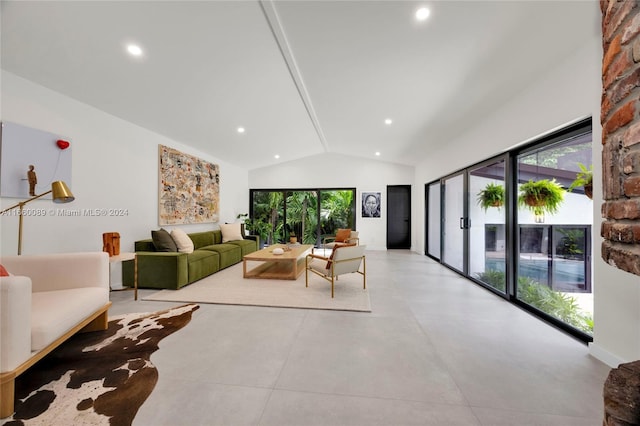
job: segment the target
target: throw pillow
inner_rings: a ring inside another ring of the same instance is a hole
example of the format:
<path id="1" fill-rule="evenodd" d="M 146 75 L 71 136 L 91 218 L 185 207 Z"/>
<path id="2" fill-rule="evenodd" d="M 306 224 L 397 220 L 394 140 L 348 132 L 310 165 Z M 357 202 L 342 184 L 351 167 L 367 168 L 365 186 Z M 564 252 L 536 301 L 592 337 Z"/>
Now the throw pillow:
<path id="1" fill-rule="evenodd" d="M 174 241 L 169 232 L 162 228 L 159 230 L 152 230 L 151 233 L 153 244 L 157 252 L 177 252 L 178 250 L 176 245 Z"/>
<path id="2" fill-rule="evenodd" d="M 243 240 L 242 232 L 241 227 L 241 223 L 233 223 L 229 224 L 219 224 L 222 235 L 222 242 L 225 243 L 230 241 Z"/>
<path id="3" fill-rule="evenodd" d="M 336 237 L 335 242 L 345 242 L 350 238 L 351 234 L 351 229 L 338 229 L 336 233 Z"/>
<path id="4" fill-rule="evenodd" d="M 6 269 L 1 265 L 0 266 L 0 276 L 10 276 L 10 275 Z"/>
<path id="5" fill-rule="evenodd" d="M 193 242 L 190 237 L 186 233 L 186 232 L 179 228 L 171 230 L 171 236 L 175 243 L 177 247 L 177 251 L 183 253 L 192 253 L 194 250 L 194 246 Z"/>
<path id="6" fill-rule="evenodd" d="M 353 243 L 337 243 L 334 247 L 331 254 L 328 263 L 327 261 L 326 269 L 329 270 L 331 269 L 331 264 L 332 266 L 334 256 L 339 248 L 342 247 L 354 246 L 357 244 Z"/>

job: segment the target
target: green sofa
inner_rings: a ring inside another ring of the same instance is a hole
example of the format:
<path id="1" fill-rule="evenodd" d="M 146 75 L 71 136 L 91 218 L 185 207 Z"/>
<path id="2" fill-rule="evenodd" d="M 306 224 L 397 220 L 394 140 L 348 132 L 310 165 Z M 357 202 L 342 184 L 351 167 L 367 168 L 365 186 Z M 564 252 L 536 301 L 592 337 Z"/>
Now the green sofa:
<path id="1" fill-rule="evenodd" d="M 230 241 L 222 244 L 222 234 L 220 230 L 187 234 L 194 243 L 194 253 L 166 252 L 157 252 L 151 238 L 135 242 L 135 250 L 137 257 L 138 288 L 171 289 L 178 289 L 235 264 L 239 263 L 244 255 L 256 251 L 259 246 L 259 236 L 246 236 L 244 240 Z M 134 283 L 134 261 L 125 261 L 122 266 L 123 284 L 132 287 Z"/>

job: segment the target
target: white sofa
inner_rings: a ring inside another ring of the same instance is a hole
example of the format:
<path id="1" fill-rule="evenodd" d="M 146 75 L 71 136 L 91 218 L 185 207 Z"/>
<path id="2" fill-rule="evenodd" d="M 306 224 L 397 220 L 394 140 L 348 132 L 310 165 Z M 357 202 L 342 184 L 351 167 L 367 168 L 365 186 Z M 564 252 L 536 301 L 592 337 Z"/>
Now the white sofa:
<path id="1" fill-rule="evenodd" d="M 11 275 L 0 279 L 0 419 L 12 415 L 14 410 L 14 379 L 78 331 L 106 330 L 108 321 L 109 297 L 109 254 L 102 252 L 56 254 L 1 257 L 0 262 Z"/>

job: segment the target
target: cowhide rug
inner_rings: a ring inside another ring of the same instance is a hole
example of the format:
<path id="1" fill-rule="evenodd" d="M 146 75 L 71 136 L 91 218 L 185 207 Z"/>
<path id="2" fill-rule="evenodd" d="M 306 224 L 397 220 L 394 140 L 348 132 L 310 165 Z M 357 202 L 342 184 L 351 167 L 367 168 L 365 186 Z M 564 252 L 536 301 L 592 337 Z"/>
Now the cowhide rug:
<path id="1" fill-rule="evenodd" d="M 22 375 L 16 381 L 16 411 L 13 417 L 4 420 L 3 425 L 130 425 L 140 407 L 153 390 L 158 378 L 158 371 L 150 361 L 151 354 L 157 350 L 159 341 L 188 324 L 193 312 L 200 307 L 194 303 L 158 312 L 124 315 L 110 318 L 108 330 L 79 334 L 74 336 Z"/>

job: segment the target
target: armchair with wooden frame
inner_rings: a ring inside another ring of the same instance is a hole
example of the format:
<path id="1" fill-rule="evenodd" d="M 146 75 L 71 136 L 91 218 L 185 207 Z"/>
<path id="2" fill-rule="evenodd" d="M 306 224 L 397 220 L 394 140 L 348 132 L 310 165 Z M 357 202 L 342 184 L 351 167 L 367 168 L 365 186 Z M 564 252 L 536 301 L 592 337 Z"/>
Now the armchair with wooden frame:
<path id="1" fill-rule="evenodd" d="M 366 289 L 366 259 L 364 253 L 366 246 L 349 244 L 335 247 L 330 257 L 321 256 L 313 253 L 307 255 L 305 259 L 305 279 L 306 287 L 309 287 L 309 272 L 312 272 L 331 283 L 331 297 L 334 298 L 334 285 L 339 276 L 348 273 L 357 273 L 363 276 L 363 289 Z M 362 265 L 362 271 L 359 270 Z"/>
<path id="2" fill-rule="evenodd" d="M 359 245 L 359 235 L 358 231 L 353 231 L 350 229 L 338 229 L 335 236 L 324 237 L 322 243 L 322 248 L 326 250 L 327 249 L 333 249 L 336 245 L 345 244 L 352 244 Z"/>

